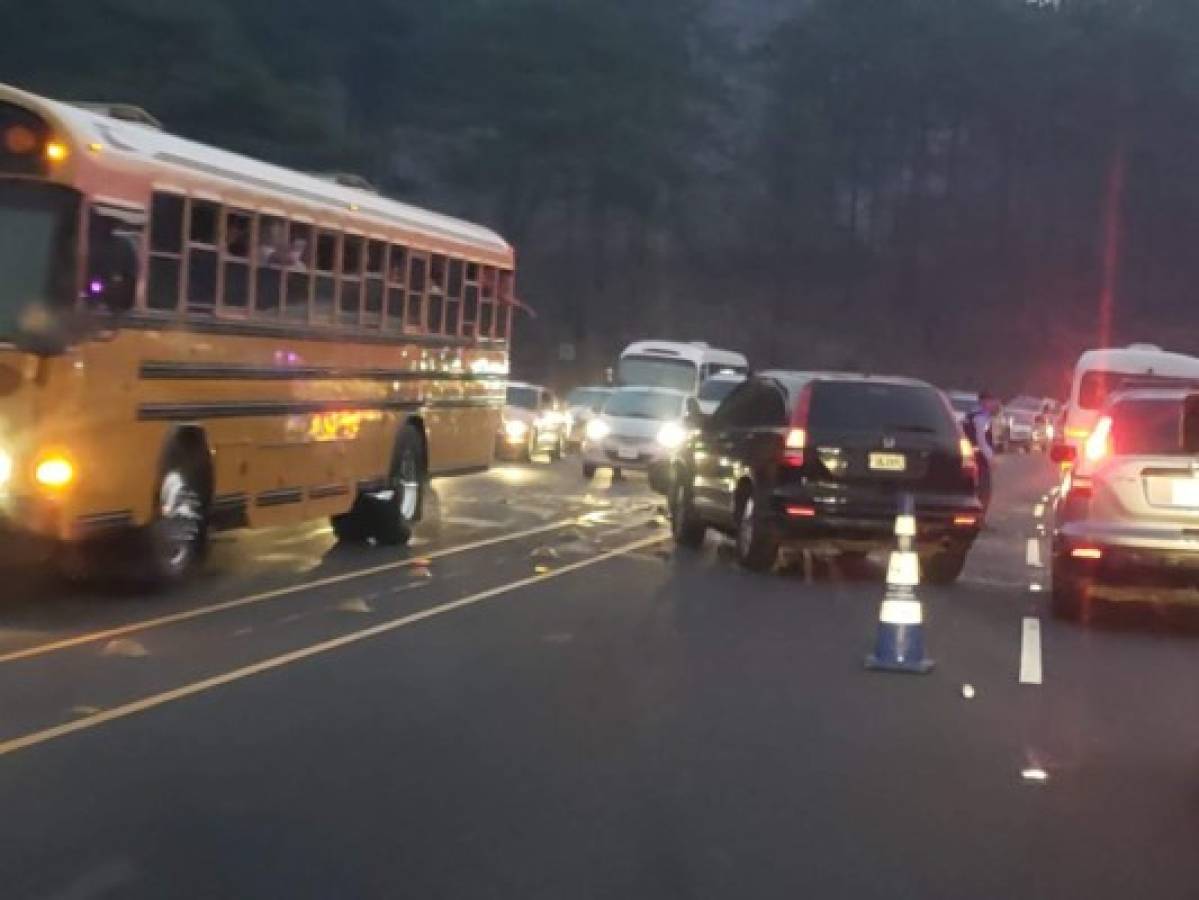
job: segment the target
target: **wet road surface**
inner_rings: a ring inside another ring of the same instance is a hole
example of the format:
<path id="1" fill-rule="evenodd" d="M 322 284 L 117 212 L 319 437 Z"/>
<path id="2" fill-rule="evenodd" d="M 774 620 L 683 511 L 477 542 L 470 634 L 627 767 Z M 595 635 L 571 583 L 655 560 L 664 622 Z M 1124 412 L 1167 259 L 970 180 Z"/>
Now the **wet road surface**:
<path id="1" fill-rule="evenodd" d="M 0 805 L 6 812 L 0 871 L 5 897 L 417 897 L 426 898 L 1038 897 L 1194 897 L 1199 891 L 1199 632 L 1142 610 L 1081 626 L 1049 617 L 1044 498 L 1053 474 L 1044 459 L 1004 457 L 993 518 L 956 587 L 922 588 L 933 673 L 922 677 L 865 672 L 883 586 L 880 565 L 864 572 L 800 558 L 772 577 L 742 573 L 715 535 L 700 553 L 675 551 L 643 480 L 583 482 L 576 461 L 512 467 L 437 485 L 436 515 L 408 551 L 336 547 L 324 524 L 220 537 L 202 577 L 170 595 L 143 598 L 114 588 L 71 589 L 32 566 L 7 566 L 0 620 Z"/>

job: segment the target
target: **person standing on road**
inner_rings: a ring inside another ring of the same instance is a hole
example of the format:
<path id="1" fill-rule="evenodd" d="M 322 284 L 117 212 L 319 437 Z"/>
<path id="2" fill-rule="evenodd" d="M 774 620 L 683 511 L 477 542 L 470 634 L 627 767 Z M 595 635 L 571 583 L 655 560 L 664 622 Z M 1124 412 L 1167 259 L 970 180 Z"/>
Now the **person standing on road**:
<path id="1" fill-rule="evenodd" d="M 994 458 L 993 427 L 993 420 L 999 409 L 998 399 L 988 391 L 981 391 L 979 397 L 979 403 L 977 407 L 966 414 L 963 426 L 966 436 L 974 446 L 978 473 L 978 491 L 984 510 L 989 509 L 992 493 L 992 466 Z"/>

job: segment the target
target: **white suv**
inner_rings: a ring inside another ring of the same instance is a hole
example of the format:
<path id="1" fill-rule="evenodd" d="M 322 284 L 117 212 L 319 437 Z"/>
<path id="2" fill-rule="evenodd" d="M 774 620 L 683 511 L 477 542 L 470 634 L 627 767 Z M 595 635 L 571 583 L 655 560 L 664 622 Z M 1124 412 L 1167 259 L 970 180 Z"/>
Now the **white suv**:
<path id="1" fill-rule="evenodd" d="M 1112 397 L 1076 457 L 1074 468 L 1065 479 L 1055 515 L 1053 542 L 1053 609 L 1057 615 L 1073 618 L 1085 613 L 1091 598 L 1199 603 L 1199 394 L 1183 389 L 1158 389 L 1131 390 Z M 1058 445 L 1053 448 L 1056 460 L 1073 454 L 1073 447 Z"/>

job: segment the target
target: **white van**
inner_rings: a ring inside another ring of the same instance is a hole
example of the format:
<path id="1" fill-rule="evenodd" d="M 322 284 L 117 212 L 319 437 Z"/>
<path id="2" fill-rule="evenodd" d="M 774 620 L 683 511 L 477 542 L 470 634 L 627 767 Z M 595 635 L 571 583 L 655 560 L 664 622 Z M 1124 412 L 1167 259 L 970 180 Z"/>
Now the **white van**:
<path id="1" fill-rule="evenodd" d="M 1199 386 L 1199 358 L 1164 350 L 1152 344 L 1133 344 L 1126 348 L 1099 349 L 1083 352 L 1076 365 L 1063 425 L 1063 441 L 1078 450 L 1095 426 L 1108 396 L 1122 389 L 1161 386 Z"/>
<path id="2" fill-rule="evenodd" d="M 648 340 L 631 343 L 621 354 L 617 375 L 617 382 L 623 386 L 641 386 L 674 389 L 693 396 L 697 395 L 700 385 L 711 376 L 723 373 L 748 375 L 748 360 L 743 354 L 733 351 L 713 348 L 705 343 L 691 343 Z"/>

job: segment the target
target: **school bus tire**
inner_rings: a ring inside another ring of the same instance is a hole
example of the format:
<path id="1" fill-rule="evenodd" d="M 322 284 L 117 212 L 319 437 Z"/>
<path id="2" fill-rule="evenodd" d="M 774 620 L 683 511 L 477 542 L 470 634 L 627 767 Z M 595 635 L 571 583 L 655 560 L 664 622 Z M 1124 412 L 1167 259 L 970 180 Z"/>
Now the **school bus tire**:
<path id="1" fill-rule="evenodd" d="M 208 523 L 212 492 L 211 458 L 204 435 L 192 428 L 176 433 L 165 449 L 154 485 L 154 507 L 151 521 L 133 535 L 133 566 L 135 579 L 148 587 L 165 587 L 182 580 L 201 563 L 207 551 Z"/>
<path id="2" fill-rule="evenodd" d="M 410 541 L 414 527 L 421 517 L 427 480 L 426 447 L 423 433 L 417 422 L 409 421 L 402 426 L 395 442 L 386 489 L 380 492 L 359 494 L 349 512 L 332 518 L 331 523 L 339 542 L 360 543 L 370 540 L 381 546 L 404 546 Z"/>

